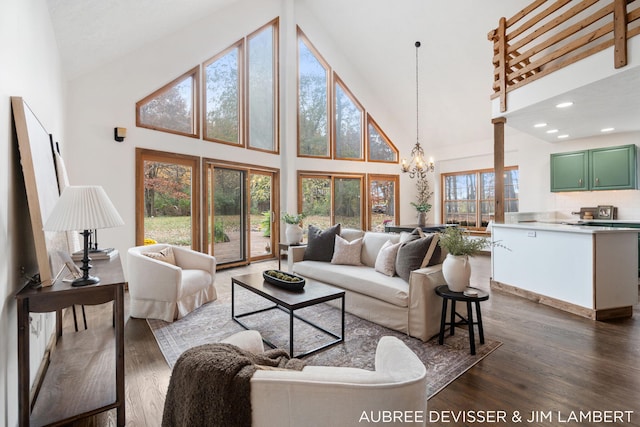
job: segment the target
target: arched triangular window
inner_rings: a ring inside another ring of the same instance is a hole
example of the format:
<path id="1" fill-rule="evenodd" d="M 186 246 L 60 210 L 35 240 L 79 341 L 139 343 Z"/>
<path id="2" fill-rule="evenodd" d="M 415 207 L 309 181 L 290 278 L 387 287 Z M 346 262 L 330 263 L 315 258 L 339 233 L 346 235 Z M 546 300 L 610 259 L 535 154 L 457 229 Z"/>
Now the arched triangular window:
<path id="1" fill-rule="evenodd" d="M 196 67 L 136 103 L 136 126 L 174 133 L 199 138 L 199 129 L 197 107 L 199 103 L 199 67 Z"/>

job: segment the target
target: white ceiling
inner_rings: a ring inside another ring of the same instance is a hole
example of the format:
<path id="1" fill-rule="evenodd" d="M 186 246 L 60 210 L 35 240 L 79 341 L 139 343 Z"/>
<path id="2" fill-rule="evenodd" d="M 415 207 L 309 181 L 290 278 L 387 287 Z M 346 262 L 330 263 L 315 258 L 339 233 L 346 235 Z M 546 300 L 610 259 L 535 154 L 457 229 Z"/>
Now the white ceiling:
<path id="1" fill-rule="evenodd" d="M 507 114 L 507 125 L 516 129 L 552 143 L 561 143 L 568 140 L 589 137 L 602 134 L 601 130 L 605 128 L 613 128 L 615 133 L 640 131 L 640 67 L 634 67 L 612 76 L 578 88 L 529 106 L 520 111 Z M 570 100 L 574 104 L 567 108 L 560 109 L 556 108 L 556 104 Z M 547 123 L 547 127 L 533 128 L 536 123 Z M 561 135 L 568 135 L 568 138 L 557 138 Z M 554 133 L 548 133 L 549 130 L 558 130 Z"/>
<path id="2" fill-rule="evenodd" d="M 421 111 L 425 115 L 420 132 L 439 144 L 467 143 L 492 138 L 490 95 L 491 87 L 491 45 L 486 36 L 502 16 L 510 17 L 528 4 L 531 0 L 483 0 L 481 8 L 472 0 L 461 0 L 457 2 L 428 2 L 424 0 L 406 0 L 391 3 L 387 0 L 290 0 L 308 8 L 365 83 L 375 91 L 379 99 L 388 99 L 389 109 L 397 112 L 404 125 L 415 126 L 410 111 L 415 108 L 415 93 L 413 41 L 422 40 L 421 59 L 426 75 L 421 72 Z M 72 79 L 193 23 L 238 0 L 47 0 L 66 77 Z M 640 130 L 640 71 L 633 71 L 565 94 L 575 102 L 574 108 L 564 111 L 557 110 L 552 99 L 509 114 L 507 125 L 547 141 L 557 143 L 557 135 L 549 135 L 531 127 L 541 120 L 569 135 L 571 139 L 599 134 L 600 127 L 616 127 L 616 132 Z M 465 28 L 453 33 L 451 28 Z"/>
<path id="3" fill-rule="evenodd" d="M 138 49 L 152 41 L 172 33 L 238 0 L 47 0 L 57 42 L 62 58 L 63 68 L 68 78 L 73 78 L 124 54 Z"/>

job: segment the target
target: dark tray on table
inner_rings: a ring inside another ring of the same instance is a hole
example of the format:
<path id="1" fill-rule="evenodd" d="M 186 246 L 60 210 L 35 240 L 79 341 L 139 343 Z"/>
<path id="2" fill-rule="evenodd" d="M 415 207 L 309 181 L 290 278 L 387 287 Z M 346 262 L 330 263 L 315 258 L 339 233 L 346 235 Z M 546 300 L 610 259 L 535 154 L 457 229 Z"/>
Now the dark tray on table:
<path id="1" fill-rule="evenodd" d="M 290 290 L 298 291 L 303 289 L 305 285 L 305 279 L 297 275 L 286 272 L 279 270 L 268 270 L 263 272 L 263 276 L 264 280 L 271 284 Z M 274 273 L 284 275 L 293 279 L 296 281 L 289 281 L 270 275 Z"/>

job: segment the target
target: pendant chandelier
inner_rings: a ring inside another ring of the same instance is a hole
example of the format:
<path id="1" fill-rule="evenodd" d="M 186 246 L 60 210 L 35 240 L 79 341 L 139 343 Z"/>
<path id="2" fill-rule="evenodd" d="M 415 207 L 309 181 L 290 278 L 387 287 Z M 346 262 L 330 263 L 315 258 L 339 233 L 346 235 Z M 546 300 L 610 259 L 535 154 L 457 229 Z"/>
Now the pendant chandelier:
<path id="1" fill-rule="evenodd" d="M 422 180 L 426 179 L 427 172 L 434 172 L 434 163 L 431 158 L 427 164 L 425 158 L 424 151 L 419 141 L 419 79 L 418 56 L 418 49 L 421 45 L 420 41 L 415 41 L 416 55 L 416 134 L 416 142 L 411 152 L 411 158 L 409 162 L 407 162 L 406 158 L 403 158 L 401 164 L 401 169 L 403 173 L 408 173 L 411 178 L 417 177 Z"/>

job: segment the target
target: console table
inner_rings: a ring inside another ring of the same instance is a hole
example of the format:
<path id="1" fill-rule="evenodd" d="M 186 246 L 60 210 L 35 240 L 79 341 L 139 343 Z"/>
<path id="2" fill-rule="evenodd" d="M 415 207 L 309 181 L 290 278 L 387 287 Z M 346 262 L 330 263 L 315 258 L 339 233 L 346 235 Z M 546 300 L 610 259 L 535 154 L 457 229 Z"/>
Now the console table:
<path id="1" fill-rule="evenodd" d="M 93 261 L 91 273 L 101 279 L 99 284 L 73 288 L 69 282 L 58 281 L 51 286 L 36 289 L 26 286 L 16 294 L 18 323 L 18 378 L 19 426 L 61 425 L 114 408 L 117 408 L 117 426 L 125 426 L 124 347 L 124 278 L 120 258 L 117 256 L 110 260 Z M 30 401 L 29 324 L 29 312 L 40 313 L 56 311 L 56 343 L 50 352 L 48 364 L 32 402 Z M 62 335 L 62 309 L 76 304 L 89 305 L 103 304 L 114 300 L 114 324 L 97 326 L 81 331 Z"/>
<path id="2" fill-rule="evenodd" d="M 410 232 L 419 227 L 423 231 L 427 233 L 431 233 L 443 231 L 446 227 L 453 226 L 457 226 L 457 224 L 425 224 L 424 226 L 420 226 L 417 224 L 408 224 L 404 225 L 385 225 L 385 232 L 389 232 L 398 233 L 403 231 Z"/>

